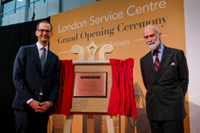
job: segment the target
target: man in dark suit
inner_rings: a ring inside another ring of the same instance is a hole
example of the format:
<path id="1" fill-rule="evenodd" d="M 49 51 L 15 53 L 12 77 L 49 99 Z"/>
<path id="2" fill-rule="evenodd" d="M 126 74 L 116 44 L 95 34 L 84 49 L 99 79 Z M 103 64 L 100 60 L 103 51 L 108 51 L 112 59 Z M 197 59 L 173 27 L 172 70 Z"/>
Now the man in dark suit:
<path id="1" fill-rule="evenodd" d="M 52 31 L 52 25 L 47 21 L 43 20 L 37 24 L 35 33 L 39 41 L 35 44 L 27 46 L 22 46 L 19 51 L 16 57 L 14 62 L 13 75 L 13 80 L 16 91 L 16 94 L 12 106 L 14 109 L 16 133 L 47 133 L 47 126 L 50 110 L 50 108 L 56 100 L 59 88 L 59 76 L 60 72 L 59 67 L 59 60 L 57 56 L 48 49 L 48 43 L 53 34 Z"/>
<path id="2" fill-rule="evenodd" d="M 152 25 L 148 25 L 148 26 L 144 28 L 144 32 L 143 32 L 146 45 L 151 51 L 141 58 L 140 63 L 141 67 L 141 71 L 144 84 L 147 90 L 146 97 L 146 104 L 147 114 L 150 124 L 152 133 L 184 133 L 183 120 L 186 115 L 184 104 L 184 98 L 187 90 L 189 78 L 188 80 L 188 69 L 186 59 L 183 51 L 181 50 L 171 48 L 167 47 L 160 42 L 161 34 L 158 29 L 158 28 Z"/>

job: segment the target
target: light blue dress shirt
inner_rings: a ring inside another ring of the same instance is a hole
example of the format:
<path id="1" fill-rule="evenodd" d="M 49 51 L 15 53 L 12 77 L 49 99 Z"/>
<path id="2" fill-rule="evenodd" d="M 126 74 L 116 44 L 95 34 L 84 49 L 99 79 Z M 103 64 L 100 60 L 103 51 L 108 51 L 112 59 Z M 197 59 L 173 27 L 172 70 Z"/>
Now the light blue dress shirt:
<path id="1" fill-rule="evenodd" d="M 159 62 L 161 62 L 163 52 L 164 48 L 164 46 L 161 42 L 161 44 L 158 48 L 157 50 L 159 51 L 158 54 Z M 153 59 L 153 64 L 155 61 L 155 57 L 156 59 L 155 53 L 153 56 L 153 51 L 155 50 L 151 50 L 152 55 Z"/>

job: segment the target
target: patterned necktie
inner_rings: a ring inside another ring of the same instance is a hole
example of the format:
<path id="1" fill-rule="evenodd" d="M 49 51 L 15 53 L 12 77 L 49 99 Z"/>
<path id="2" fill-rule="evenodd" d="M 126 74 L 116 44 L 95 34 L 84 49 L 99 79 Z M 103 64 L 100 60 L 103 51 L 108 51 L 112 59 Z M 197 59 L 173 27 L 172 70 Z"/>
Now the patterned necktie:
<path id="1" fill-rule="evenodd" d="M 156 50 L 154 52 L 156 59 L 155 57 L 154 68 L 156 72 L 157 72 L 160 64 L 158 56 L 158 52 L 160 51 Z"/>
<path id="2" fill-rule="evenodd" d="M 41 57 L 41 61 L 42 71 L 43 71 L 45 63 L 46 50 L 44 47 L 41 48 L 42 52 Z"/>

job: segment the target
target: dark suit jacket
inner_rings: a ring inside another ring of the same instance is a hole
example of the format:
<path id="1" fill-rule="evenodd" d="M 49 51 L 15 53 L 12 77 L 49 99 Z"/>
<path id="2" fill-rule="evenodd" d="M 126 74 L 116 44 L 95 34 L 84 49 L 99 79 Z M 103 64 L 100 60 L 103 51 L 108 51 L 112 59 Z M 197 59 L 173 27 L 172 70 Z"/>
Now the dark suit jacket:
<path id="1" fill-rule="evenodd" d="M 181 119 L 185 118 L 186 113 L 185 112 L 184 101 L 184 97 L 186 93 L 189 79 L 188 78 L 188 69 L 186 59 L 182 50 L 174 49 L 164 46 L 164 49 L 160 65 L 158 70 L 156 73 L 153 67 L 153 61 L 151 52 L 150 52 L 143 57 L 142 57 L 140 61 L 141 67 L 142 76 L 144 84 L 147 90 L 146 97 L 146 103 L 147 115 L 149 119 L 158 121 L 173 120 Z"/>
<path id="2" fill-rule="evenodd" d="M 30 106 L 26 104 L 26 101 L 32 98 L 37 101 L 40 90 L 41 89 L 42 89 L 43 95 L 43 101 L 50 101 L 55 102 L 58 93 L 59 87 L 59 76 L 60 72 L 59 65 L 59 61 L 58 56 L 57 56 L 49 50 L 48 51 L 47 57 L 43 72 L 42 73 L 41 64 L 38 51 L 36 44 L 32 45 L 26 46 L 21 47 L 16 57 L 14 62 L 13 75 L 13 80 L 16 91 L 15 97 L 12 106 L 13 108 L 21 110 L 33 110 Z"/>

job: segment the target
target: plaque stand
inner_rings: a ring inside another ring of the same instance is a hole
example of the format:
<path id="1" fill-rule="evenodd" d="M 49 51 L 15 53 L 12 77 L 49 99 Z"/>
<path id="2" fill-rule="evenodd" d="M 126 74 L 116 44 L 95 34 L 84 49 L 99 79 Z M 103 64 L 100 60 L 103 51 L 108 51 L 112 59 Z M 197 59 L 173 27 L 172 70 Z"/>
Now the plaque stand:
<path id="1" fill-rule="evenodd" d="M 70 133 L 70 131 L 72 123 L 73 115 L 69 115 L 71 116 L 66 116 L 66 119 L 64 127 L 63 133 Z"/>
<path id="2" fill-rule="evenodd" d="M 106 115 L 106 119 L 107 125 L 108 133 L 114 133 L 114 128 L 113 117 L 109 115 Z"/>
<path id="3" fill-rule="evenodd" d="M 107 110 L 109 99 L 111 86 L 112 82 L 111 71 L 111 67 L 109 63 L 109 61 L 105 61 L 105 54 L 107 53 L 111 53 L 113 50 L 113 46 L 109 44 L 106 44 L 101 47 L 99 53 L 99 61 L 94 61 L 95 59 L 95 55 L 99 47 L 95 45 L 93 41 L 92 42 L 92 43 L 86 47 L 88 54 L 88 61 L 84 61 L 85 59 L 85 54 L 84 49 L 83 47 L 78 45 L 74 45 L 71 50 L 74 54 L 79 54 L 79 60 L 73 62 L 74 66 L 74 72 L 79 72 L 83 71 L 88 72 L 95 71 L 99 72 L 104 71 L 102 72 L 108 71 L 108 80 L 109 80 L 107 84 L 107 98 L 101 100 L 102 105 L 101 105 L 96 108 L 84 108 L 83 106 L 79 108 L 75 107 L 76 103 L 80 103 L 78 98 L 72 98 L 72 106 L 71 111 L 70 109 L 71 114 L 70 116 L 66 116 L 66 119 L 64 127 L 63 133 L 70 133 L 73 118 L 74 114 L 86 113 L 87 114 L 87 128 L 89 133 L 94 133 L 94 114 L 102 114 L 106 115 L 106 120 L 108 133 L 114 133 L 114 128 L 113 117 L 109 115 L 107 115 Z M 92 106 L 95 105 L 91 103 L 93 102 L 95 103 L 95 99 L 94 98 L 92 99 L 87 100 L 89 101 L 93 101 L 90 103 L 88 102 L 88 106 Z M 85 102 L 83 98 L 82 97 L 81 104 Z M 99 67 L 100 64 L 103 67 Z M 105 107 L 103 108 L 97 108 L 99 107 Z M 96 100 L 99 101 L 99 99 Z"/>

